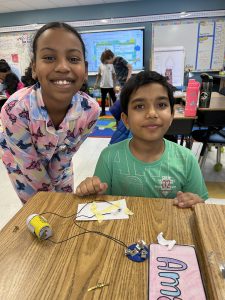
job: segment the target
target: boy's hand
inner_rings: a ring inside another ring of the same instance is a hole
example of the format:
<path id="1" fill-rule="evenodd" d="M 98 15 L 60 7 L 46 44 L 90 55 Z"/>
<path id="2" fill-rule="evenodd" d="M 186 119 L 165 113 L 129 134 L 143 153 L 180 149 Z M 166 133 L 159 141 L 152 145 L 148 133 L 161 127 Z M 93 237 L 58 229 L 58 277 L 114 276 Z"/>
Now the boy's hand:
<path id="1" fill-rule="evenodd" d="M 177 196 L 174 200 L 173 204 L 176 205 L 181 208 L 190 208 L 194 207 L 195 204 L 200 203 L 204 203 L 203 199 L 202 199 L 196 194 L 195 194 L 188 192 L 182 193 L 184 192 L 179 191 L 178 193 L 177 191 Z"/>
<path id="2" fill-rule="evenodd" d="M 76 195 L 81 196 L 83 196 L 93 194 L 104 194 L 108 187 L 107 183 L 102 183 L 98 177 L 96 176 L 92 176 L 94 177 L 87 177 L 85 180 L 80 183 L 76 189 Z"/>

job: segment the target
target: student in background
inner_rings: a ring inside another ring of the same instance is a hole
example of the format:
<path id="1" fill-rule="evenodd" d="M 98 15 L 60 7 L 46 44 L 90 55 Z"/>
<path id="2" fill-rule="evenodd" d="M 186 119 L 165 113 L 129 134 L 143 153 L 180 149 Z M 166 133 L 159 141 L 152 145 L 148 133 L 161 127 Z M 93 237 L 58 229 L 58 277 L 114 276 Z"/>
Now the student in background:
<path id="1" fill-rule="evenodd" d="M 81 37 L 74 28 L 64 23 L 54 22 L 45 25 L 38 30 L 33 41 L 33 51 L 32 70 L 34 78 L 38 80 L 37 84 L 17 92 L 11 96 L 3 107 L 1 115 L 3 130 L 0 143 L 4 153 L 2 159 L 6 167 L 12 183 L 23 204 L 39 191 L 73 192 L 73 178 L 72 157 L 82 143 L 87 137 L 94 127 L 99 114 L 99 107 L 96 101 L 83 92 L 78 92 L 87 78 L 87 70 L 85 62 L 85 46 Z"/>
<path id="2" fill-rule="evenodd" d="M 129 79 L 131 77 L 132 71 L 132 65 L 127 62 L 124 58 L 119 56 L 115 56 L 113 52 L 109 49 L 108 49 L 103 52 L 106 57 L 107 57 L 107 61 L 108 63 L 112 63 L 114 67 L 116 75 L 116 77 L 120 85 L 121 89 Z M 122 140 L 125 137 L 129 136 L 129 132 L 126 129 L 124 125 L 122 120 L 120 118 L 121 112 L 120 101 L 119 99 L 110 107 L 110 111 L 112 115 L 113 115 L 117 122 L 117 128 L 112 137 L 110 141 L 110 144 L 112 144 Z"/>
<path id="3" fill-rule="evenodd" d="M 121 116 L 126 127 L 130 129 L 133 137 L 108 147 L 102 151 L 95 170 L 94 177 L 85 179 L 76 189 L 76 193 L 81 196 L 85 195 L 103 193 L 110 195 L 131 196 L 137 196 L 155 198 L 174 198 L 174 204 L 182 208 L 191 207 L 197 203 L 202 202 L 208 198 L 208 193 L 196 158 L 190 150 L 177 144 L 163 138 L 169 127 L 173 119 L 173 94 L 171 88 L 164 76 L 152 71 L 143 71 L 130 79 L 124 87 L 120 97 L 122 112 Z"/>
<path id="4" fill-rule="evenodd" d="M 13 73 L 8 63 L 3 59 L 1 59 L 0 62 L 0 83 L 4 84 L 3 85 L 3 87 L 2 92 L 5 93 L 5 94 L 7 98 L 18 90 L 24 87 L 23 83 L 21 82 L 20 81 L 16 74 Z"/>
<path id="5" fill-rule="evenodd" d="M 114 91 L 116 77 L 115 79 L 115 72 L 114 68 L 112 64 L 108 63 L 108 61 L 110 57 L 106 51 L 104 51 L 101 56 L 101 64 L 99 67 L 98 75 L 97 76 L 95 86 L 94 84 L 94 89 L 96 89 L 98 85 L 99 80 L 100 80 L 101 98 L 101 104 L 102 110 L 100 116 L 106 115 L 105 114 L 105 107 L 106 97 L 109 92 L 109 94 L 113 102 L 113 104 L 116 100 L 115 92 Z"/>
<path id="6" fill-rule="evenodd" d="M 113 52 L 109 49 L 108 49 L 104 51 L 102 55 L 107 58 L 104 63 L 113 64 L 115 70 L 116 76 L 117 79 L 121 87 L 123 87 L 127 81 L 128 81 L 131 76 L 132 72 L 132 65 L 127 62 L 124 58 L 119 56 L 115 56 Z"/>

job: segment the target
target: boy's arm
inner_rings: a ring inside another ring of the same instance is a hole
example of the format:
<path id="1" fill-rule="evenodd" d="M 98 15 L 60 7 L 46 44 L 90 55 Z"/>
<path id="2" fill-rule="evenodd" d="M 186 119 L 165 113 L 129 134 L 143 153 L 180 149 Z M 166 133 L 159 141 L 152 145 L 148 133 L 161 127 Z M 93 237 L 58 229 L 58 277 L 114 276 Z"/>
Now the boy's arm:
<path id="1" fill-rule="evenodd" d="M 107 151 L 103 150 L 99 157 L 93 177 L 89 177 L 80 183 L 76 190 L 76 194 L 79 196 L 83 196 L 93 194 L 111 194 L 111 173 L 109 168 Z"/>
<path id="2" fill-rule="evenodd" d="M 132 74 L 132 65 L 128 63 L 127 66 L 128 70 L 128 74 L 127 76 L 126 83 L 128 81 Z"/>
<path id="3" fill-rule="evenodd" d="M 96 176 L 92 176 L 94 177 L 88 177 L 83 181 L 80 183 L 76 189 L 76 193 L 78 196 L 82 196 L 94 194 L 104 194 L 104 193 L 107 189 L 108 186 L 107 183 L 102 183 L 100 179 Z"/>
<path id="4" fill-rule="evenodd" d="M 196 194 L 188 192 L 183 192 L 179 191 L 178 193 L 177 191 L 177 196 L 174 200 L 174 205 L 176 205 L 181 208 L 189 208 L 194 206 L 195 204 L 200 203 L 204 203 L 204 201 L 201 197 Z"/>
<path id="5" fill-rule="evenodd" d="M 101 78 L 101 72 L 99 67 L 98 73 L 96 79 L 96 81 L 94 85 L 94 89 L 96 89 L 98 87 L 98 83 Z"/>
<path id="6" fill-rule="evenodd" d="M 116 84 L 116 74 L 114 72 L 112 75 L 113 81 L 113 86 L 115 90 Z"/>
<path id="7" fill-rule="evenodd" d="M 182 192 L 177 192 L 177 196 L 174 200 L 174 204 L 177 205 L 182 208 L 191 207 L 198 203 L 204 203 L 204 201 L 208 199 L 208 193 L 198 162 L 196 158 L 192 154 L 187 164 L 189 166 L 188 175 L 187 181 L 182 190 Z"/>

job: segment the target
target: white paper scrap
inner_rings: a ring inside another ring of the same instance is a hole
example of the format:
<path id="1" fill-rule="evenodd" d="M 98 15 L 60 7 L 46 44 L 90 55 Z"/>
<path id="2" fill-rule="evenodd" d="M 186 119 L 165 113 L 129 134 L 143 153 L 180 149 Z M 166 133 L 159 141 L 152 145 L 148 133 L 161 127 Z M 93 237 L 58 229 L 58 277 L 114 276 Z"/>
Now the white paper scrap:
<path id="1" fill-rule="evenodd" d="M 225 205 L 225 199 L 211 198 L 210 198 L 206 200 L 205 203 L 206 204 L 214 204 L 221 205 Z"/>
<path id="2" fill-rule="evenodd" d="M 172 250 L 172 249 L 176 243 L 176 241 L 174 240 L 167 240 L 163 237 L 163 233 L 162 232 L 158 234 L 157 239 L 159 244 L 164 246 L 168 246 L 168 250 Z"/>
<path id="3" fill-rule="evenodd" d="M 97 220 L 100 222 L 104 220 L 123 219 L 129 219 L 128 210 L 125 199 L 120 199 L 122 200 L 103 202 L 94 202 L 86 204 L 85 203 L 79 204 L 78 205 L 76 220 L 85 221 L 90 221 Z"/>

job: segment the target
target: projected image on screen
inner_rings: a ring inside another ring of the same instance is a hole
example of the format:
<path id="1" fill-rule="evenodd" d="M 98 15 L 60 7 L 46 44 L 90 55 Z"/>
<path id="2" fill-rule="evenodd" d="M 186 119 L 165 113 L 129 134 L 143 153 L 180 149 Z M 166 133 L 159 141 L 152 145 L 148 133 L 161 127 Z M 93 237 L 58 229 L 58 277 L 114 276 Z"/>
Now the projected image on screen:
<path id="1" fill-rule="evenodd" d="M 121 56 L 129 62 L 132 66 L 134 70 L 143 70 L 143 29 L 130 29 L 132 30 L 127 30 L 105 31 L 99 32 L 81 33 L 83 39 L 86 47 L 86 58 L 88 62 L 88 72 L 97 72 L 100 64 L 100 58 L 102 53 L 105 49 L 109 49 L 117 56 Z"/>

